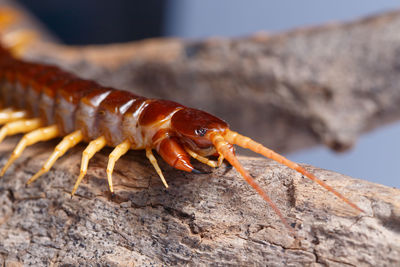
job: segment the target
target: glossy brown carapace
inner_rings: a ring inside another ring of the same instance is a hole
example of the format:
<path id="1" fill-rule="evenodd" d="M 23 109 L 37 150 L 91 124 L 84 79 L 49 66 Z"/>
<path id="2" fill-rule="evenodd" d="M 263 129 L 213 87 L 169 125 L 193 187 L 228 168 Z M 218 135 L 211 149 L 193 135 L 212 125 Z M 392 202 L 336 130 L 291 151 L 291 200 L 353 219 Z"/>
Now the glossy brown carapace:
<path id="1" fill-rule="evenodd" d="M 8 135 L 26 133 L 16 147 L 10 158 L 1 171 L 0 175 L 4 174 L 7 169 L 21 154 L 26 147 L 35 143 L 59 137 L 64 137 L 41 170 L 27 182 L 30 183 L 49 170 L 56 160 L 72 147 L 82 141 L 90 143 L 83 153 L 80 174 L 71 193 L 74 194 L 87 171 L 88 164 L 93 155 L 107 145 L 115 147 L 109 157 L 107 175 L 110 191 L 113 192 L 112 174 L 115 163 L 120 157 L 131 149 L 143 149 L 165 186 L 169 187 L 152 151 L 156 150 L 165 161 L 174 168 L 188 172 L 202 173 L 192 167 L 190 159 L 194 158 L 212 167 L 219 167 L 225 158 L 243 177 L 269 204 L 288 228 L 288 224 L 274 203 L 236 159 L 233 145 L 238 145 L 277 161 L 301 173 L 308 178 L 318 183 L 357 210 L 362 210 L 339 193 L 299 165 L 289 160 L 256 142 L 231 130 L 226 122 L 206 112 L 181 105 L 171 101 L 145 98 L 129 92 L 102 86 L 93 81 L 82 79 L 55 66 L 27 62 L 17 59 L 5 49 L 0 48 L 0 97 L 2 108 L 0 112 L 0 123 L 5 125 L 0 129 L 0 142 Z M 209 156 L 216 156 L 219 160 L 211 160 Z"/>

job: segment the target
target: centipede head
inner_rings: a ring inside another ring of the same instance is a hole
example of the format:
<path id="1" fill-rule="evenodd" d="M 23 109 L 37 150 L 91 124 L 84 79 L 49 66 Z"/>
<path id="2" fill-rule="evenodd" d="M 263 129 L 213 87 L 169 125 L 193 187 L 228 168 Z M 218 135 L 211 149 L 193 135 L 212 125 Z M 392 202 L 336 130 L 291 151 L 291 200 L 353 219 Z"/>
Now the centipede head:
<path id="1" fill-rule="evenodd" d="M 174 114 L 174 115 L 171 119 L 171 125 L 175 132 L 179 137 L 180 142 L 184 145 L 190 147 L 190 149 L 203 156 L 208 156 L 218 154 L 223 156 L 243 177 L 268 203 L 274 210 L 288 229 L 294 235 L 293 231 L 280 211 L 268 196 L 242 166 L 236 158 L 232 140 L 227 141 L 231 132 L 226 122 L 206 112 L 194 109 L 183 109 Z"/>
<path id="2" fill-rule="evenodd" d="M 208 113 L 193 109 L 183 109 L 174 114 L 171 120 L 172 127 L 178 135 L 181 142 L 203 156 L 208 156 L 218 154 L 222 156 L 226 160 L 237 170 L 250 186 L 252 186 L 257 192 L 270 206 L 275 212 L 283 223 L 289 230 L 292 235 L 295 236 L 294 232 L 278 208 L 265 192 L 242 166 L 235 155 L 233 145 L 237 145 L 250 150 L 285 165 L 290 168 L 302 174 L 309 179 L 317 183 L 335 195 L 350 206 L 360 212 L 364 212 L 358 206 L 311 173 L 298 164 L 287 159 L 281 155 L 267 148 L 261 144 L 245 136 L 230 130 L 227 123 Z"/>
<path id="3" fill-rule="evenodd" d="M 173 129 L 179 138 L 180 142 L 194 151 L 203 156 L 219 155 L 214 145 L 210 134 L 214 133 L 223 134 L 228 130 L 228 124 L 224 121 L 206 112 L 196 109 L 186 108 L 175 113 L 171 120 L 171 124 Z M 234 149 L 232 145 L 230 145 L 230 149 L 234 154 Z"/>

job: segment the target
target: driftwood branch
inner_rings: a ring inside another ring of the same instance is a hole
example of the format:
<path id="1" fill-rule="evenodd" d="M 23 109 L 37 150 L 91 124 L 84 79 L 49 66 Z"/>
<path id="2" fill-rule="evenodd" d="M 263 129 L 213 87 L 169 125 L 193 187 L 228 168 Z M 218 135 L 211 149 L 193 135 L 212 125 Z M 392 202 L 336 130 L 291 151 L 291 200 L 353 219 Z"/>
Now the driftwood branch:
<path id="1" fill-rule="evenodd" d="M 397 265 L 400 258 L 400 190 L 350 178 L 340 174 L 311 167 L 306 167 L 341 192 L 366 211 L 359 215 L 332 195 L 297 173 L 268 160 L 240 157 L 241 161 L 263 187 L 267 190 L 294 228 L 300 239 L 297 243 L 268 206 L 234 170 L 227 171 L 225 165 L 208 175 L 194 175 L 177 171 L 160 162 L 171 189 L 166 190 L 141 151 L 130 153 L 118 162 L 114 176 L 117 197 L 114 201 L 110 200 L 105 177 L 107 154 L 98 154 L 91 162 L 87 179 L 72 200 L 69 194 L 79 173 L 79 164 L 82 147 L 76 148 L 58 162 L 53 170 L 26 189 L 24 184 L 50 154 L 49 145 L 54 147 L 56 142 L 31 147 L 0 182 L 0 261 L 21 263 L 28 265 L 72 264 L 124 266 L 129 265 L 195 265 L 210 264 L 254 266 L 276 265 L 291 266 L 300 266 L 318 263 L 335 266 L 386 265 Z M 6 156 L 17 139 L 13 141 L 0 146 L 0 153 Z M 0 162 L 4 164 L 4 156 Z"/>
<path id="2" fill-rule="evenodd" d="M 290 151 L 321 142 L 337 150 L 350 148 L 362 132 L 399 118 L 400 110 L 400 64 L 400 41 L 398 31 L 400 27 L 400 12 L 392 12 L 350 23 L 329 25 L 306 29 L 302 29 L 275 35 L 261 34 L 239 39 L 214 39 L 194 41 L 175 39 L 156 39 L 132 43 L 101 46 L 73 47 L 39 43 L 26 51 L 26 58 L 58 64 L 85 77 L 92 78 L 105 84 L 133 91 L 146 96 L 171 99 L 193 107 L 202 108 L 227 120 L 233 128 L 262 142 L 268 146 L 279 151 Z"/>
<path id="3" fill-rule="evenodd" d="M 397 265 L 400 258 L 400 190 L 353 179 L 340 174 L 312 167 L 307 168 L 363 208 L 366 213 L 358 214 L 332 195 L 295 172 L 268 160 L 240 157 L 241 161 L 277 204 L 296 231 L 299 240 L 294 240 L 264 201 L 233 171 L 222 167 L 207 175 L 193 175 L 174 170 L 159 160 L 171 188 L 165 190 L 141 151 L 130 153 L 118 162 L 114 175 L 117 198 L 112 201 L 108 193 L 105 172 L 108 149 L 92 158 L 87 178 L 73 199 L 69 194 L 78 175 L 82 146 L 78 146 L 57 162 L 55 168 L 27 189 L 25 181 L 40 168 L 56 142 L 30 147 L 0 181 L 0 262 L 6 265 L 18 264 L 33 265 L 109 265 L 114 266 L 139 265 L 210 264 L 303 266 L 317 263 L 335 266 Z M 217 39 L 202 41 L 187 41 L 172 39 L 151 40 L 129 44 L 74 48 L 40 42 L 26 50 L 25 58 L 59 64 L 82 75 L 119 88 L 132 89 L 139 94 L 173 99 L 190 106 L 201 107 L 226 119 L 237 129 L 262 141 L 272 147 L 286 152 L 322 141 L 336 149 L 350 147 L 361 132 L 397 118 L 399 111 L 398 64 L 400 13 L 391 13 L 353 23 L 325 26 L 276 35 L 260 35 L 235 40 Z M 0 164 L 4 164 L 18 138 L 10 138 L 0 146 Z"/>

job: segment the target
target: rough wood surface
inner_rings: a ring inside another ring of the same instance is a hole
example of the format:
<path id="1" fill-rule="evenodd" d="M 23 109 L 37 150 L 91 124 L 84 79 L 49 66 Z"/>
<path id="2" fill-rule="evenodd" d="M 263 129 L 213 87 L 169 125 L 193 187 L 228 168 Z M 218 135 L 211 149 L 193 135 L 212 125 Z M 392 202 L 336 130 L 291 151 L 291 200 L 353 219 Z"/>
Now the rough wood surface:
<path id="1" fill-rule="evenodd" d="M 193 175 L 174 170 L 161 162 L 171 189 L 165 190 L 142 152 L 131 152 L 117 163 L 115 174 L 117 200 L 111 201 L 108 194 L 105 173 L 107 156 L 102 153 L 94 157 L 90 165 L 88 178 L 72 200 L 69 194 L 78 175 L 82 147 L 76 148 L 58 162 L 53 170 L 26 189 L 24 183 L 40 166 L 49 154 L 49 146 L 55 146 L 55 142 L 30 147 L 0 182 L 0 262 L 40 266 L 68 264 L 77 265 L 139 266 L 184 265 L 301 266 L 318 264 L 333 266 L 393 266 L 400 263 L 400 190 L 358 180 L 336 173 L 311 167 L 306 167 L 363 208 L 367 213 L 359 215 L 333 196 L 295 172 L 268 160 L 240 157 L 241 161 L 261 185 L 266 189 L 295 229 L 301 241 L 296 243 L 264 201 L 232 170 L 226 172 L 226 167 L 222 167 L 208 175 Z M 0 146 L 1 164 L 15 143 L 15 139 Z"/>
<path id="2" fill-rule="evenodd" d="M 142 152 L 131 152 L 117 163 L 114 178 L 118 197 L 111 202 L 108 194 L 105 172 L 108 150 L 95 156 L 90 165 L 88 176 L 75 197 L 71 199 L 69 193 L 78 174 L 82 146 L 78 146 L 57 162 L 53 170 L 26 189 L 24 182 L 39 168 L 57 142 L 49 142 L 28 149 L 0 182 L 0 263 L 7 266 L 34 265 L 107 265 L 114 266 L 145 265 L 150 266 L 173 265 L 199 265 L 288 266 L 321 265 L 338 266 L 383 265 L 392 266 L 400 264 L 400 190 L 358 180 L 336 173 L 312 167 L 307 168 L 366 210 L 366 214 L 358 214 L 327 192 L 295 172 L 268 160 L 240 157 L 243 163 L 270 194 L 293 226 L 301 240 L 296 243 L 264 201 L 233 170 L 227 171 L 224 166 L 208 175 L 193 175 L 174 170 L 160 160 L 171 189 L 165 190 Z M 287 151 L 322 141 L 337 149 L 351 146 L 361 132 L 396 118 L 399 112 L 399 34 L 400 14 L 396 12 L 352 23 L 325 26 L 276 35 L 260 35 L 235 40 L 221 39 L 194 41 L 163 39 L 100 47 L 70 47 L 41 43 L 27 50 L 26 58 L 59 64 L 84 76 L 145 95 L 169 98 L 191 106 L 202 107 L 228 120 L 238 130 L 264 141 L 268 146 Z M 0 164 L 4 164 L 18 138 L 11 138 L 0 146 Z"/>
<path id="3" fill-rule="evenodd" d="M 106 84 L 133 91 L 146 96 L 171 99 L 190 106 L 202 108 L 227 120 L 233 128 L 262 142 L 268 146 L 279 151 L 290 151 L 321 142 L 337 150 L 345 149 L 352 146 L 360 134 L 370 129 L 399 118 L 400 110 L 400 69 L 399 64 L 400 52 L 400 12 L 392 12 L 350 23 L 328 25 L 273 35 L 260 34 L 244 38 L 230 39 L 217 38 L 206 40 L 156 39 L 132 43 L 101 46 L 73 47 L 39 43 L 26 52 L 26 58 L 59 64 L 86 77 L 93 78 Z"/>

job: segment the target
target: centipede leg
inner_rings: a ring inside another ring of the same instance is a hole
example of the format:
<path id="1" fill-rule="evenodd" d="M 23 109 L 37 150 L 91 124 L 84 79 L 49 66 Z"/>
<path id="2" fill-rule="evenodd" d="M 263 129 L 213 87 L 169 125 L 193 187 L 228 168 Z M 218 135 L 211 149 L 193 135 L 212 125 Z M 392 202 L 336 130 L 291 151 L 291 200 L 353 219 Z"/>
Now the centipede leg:
<path id="1" fill-rule="evenodd" d="M 27 181 L 27 185 L 31 184 L 33 182 L 42 175 L 50 170 L 50 169 L 54 164 L 57 159 L 63 155 L 71 148 L 77 144 L 83 139 L 83 135 L 81 131 L 79 130 L 78 130 L 64 137 L 62 141 L 57 145 L 54 151 L 39 171 Z"/>
<path id="2" fill-rule="evenodd" d="M 157 173 L 161 179 L 165 187 L 168 188 L 168 185 L 158 164 L 157 161 L 152 152 L 152 149 L 150 148 L 146 148 L 146 155 L 149 160 L 155 169 Z"/>
<path id="3" fill-rule="evenodd" d="M 13 135 L 20 133 L 24 133 L 32 131 L 37 129 L 42 125 L 42 121 L 40 119 L 36 118 L 36 119 L 23 120 L 13 121 L 15 122 L 10 122 L 4 125 L 0 130 L 0 143 L 3 141 L 6 136 Z"/>
<path id="4" fill-rule="evenodd" d="M 9 108 L 5 109 L 0 111 L 0 124 L 4 124 L 10 122 L 22 119 L 26 117 L 27 115 L 26 111 L 15 111 Z"/>
<path id="5" fill-rule="evenodd" d="M 123 155 L 128 152 L 132 144 L 129 140 L 125 140 L 125 141 L 115 147 L 115 148 L 109 156 L 109 159 L 106 172 L 107 172 L 107 176 L 109 185 L 109 187 L 111 194 L 114 194 L 113 187 L 112 174 L 116 161 Z"/>
<path id="6" fill-rule="evenodd" d="M 190 149 L 186 147 L 185 146 L 185 151 L 192 157 L 202 163 L 214 168 L 219 167 L 222 165 L 224 158 L 222 154 L 220 153 L 217 161 L 209 160 L 209 159 L 198 154 Z"/>
<path id="7" fill-rule="evenodd" d="M 11 156 L 3 168 L 0 173 L 0 176 L 3 176 L 6 171 L 13 162 L 18 158 L 19 158 L 22 153 L 26 147 L 34 144 L 41 141 L 44 141 L 52 139 L 58 137 L 60 133 L 58 128 L 57 125 L 54 125 L 43 128 L 40 128 L 29 133 L 23 136 L 23 137 L 17 145 L 13 152 Z"/>
<path id="8" fill-rule="evenodd" d="M 80 184 L 87 172 L 87 169 L 89 161 L 94 155 L 96 153 L 102 149 L 106 144 L 106 140 L 104 136 L 102 136 L 90 142 L 86 149 L 83 151 L 81 164 L 80 173 L 80 174 L 77 180 L 71 193 L 71 196 L 73 196 L 78 188 Z"/>

